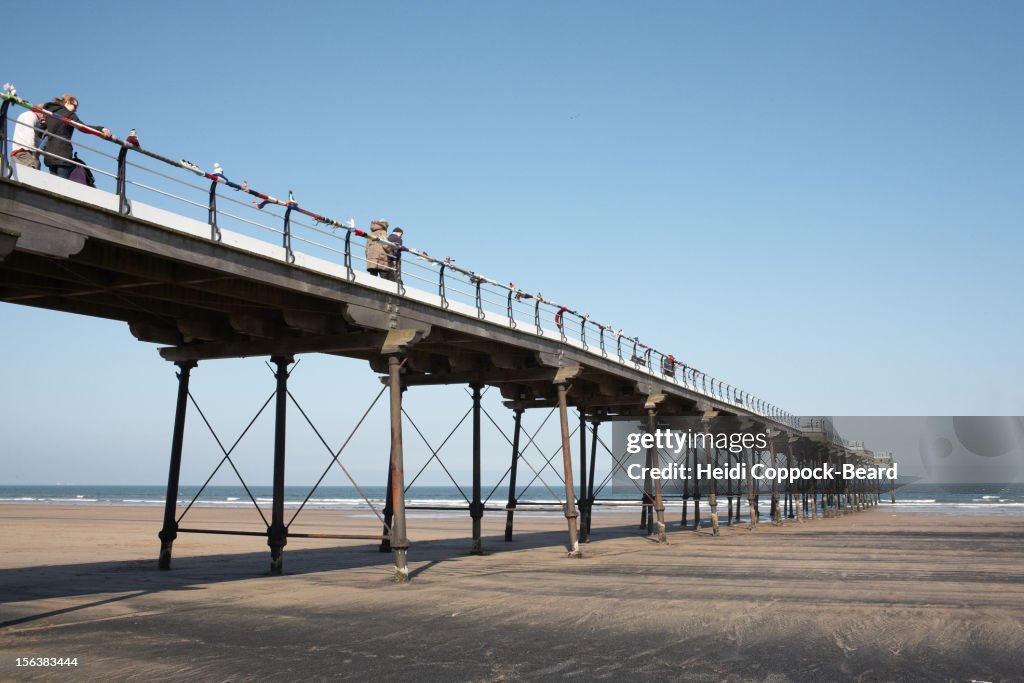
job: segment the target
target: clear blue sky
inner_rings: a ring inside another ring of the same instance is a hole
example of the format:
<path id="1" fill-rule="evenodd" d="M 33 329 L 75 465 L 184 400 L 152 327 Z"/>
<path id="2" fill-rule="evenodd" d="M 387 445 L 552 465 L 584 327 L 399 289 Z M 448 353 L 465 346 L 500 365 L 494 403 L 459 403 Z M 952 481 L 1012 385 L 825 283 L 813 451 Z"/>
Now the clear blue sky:
<path id="1" fill-rule="evenodd" d="M 406 242 L 568 304 L 798 414 L 1024 414 L 1021 307 L 1024 199 L 1024 6 L 1017 2 L 906 2 L 593 3 L 589 2 L 288 3 L 62 4 L 43 15 L 32 5 L 16 2 L 4 13 L 18 49 L 7 50 L 0 76 L 33 101 L 74 92 L 84 121 L 103 123 L 120 136 L 137 127 L 146 147 L 209 167 L 217 160 L 231 177 L 282 197 L 293 188 L 303 205 L 334 217 L 386 218 L 406 228 Z M 0 313 L 3 482 L 160 483 L 165 477 L 175 387 L 172 368 L 119 324 L 3 304 Z M 377 382 L 365 363 L 308 357 L 294 379 L 339 442 Z M 228 432 L 236 433 L 274 386 L 260 360 L 205 363 L 194 373 L 196 393 Z M 410 391 L 410 404 L 439 438 L 469 404 L 459 388 Z M 381 481 L 387 444 L 382 411 L 359 466 Z M 315 445 L 292 448 L 290 472 L 303 479 L 323 460 Z M 508 448 L 489 439 L 488 468 L 503 471 Z M 268 419 L 248 457 L 269 463 Z M 189 416 L 190 447 L 207 450 L 196 414 Z M 206 470 L 186 460 L 185 481 L 201 479 Z M 512 420 L 490 397 L 492 412 L 509 428 Z"/>

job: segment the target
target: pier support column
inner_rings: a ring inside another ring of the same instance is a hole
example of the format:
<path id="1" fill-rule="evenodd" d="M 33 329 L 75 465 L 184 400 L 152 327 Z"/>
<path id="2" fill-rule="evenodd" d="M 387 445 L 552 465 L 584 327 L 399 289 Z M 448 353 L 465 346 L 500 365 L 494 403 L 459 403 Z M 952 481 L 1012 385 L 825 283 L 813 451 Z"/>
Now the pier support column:
<path id="1" fill-rule="evenodd" d="M 717 497 L 717 479 L 714 475 L 709 478 L 709 493 L 708 500 L 711 516 L 711 520 L 712 536 L 720 536 Z M 717 448 L 714 448 L 714 457 L 712 458 L 711 450 L 705 448 L 705 458 L 709 469 L 713 467 L 717 468 L 719 455 Z M 708 432 L 709 430 L 706 425 L 703 431 Z"/>
<path id="2" fill-rule="evenodd" d="M 505 533 L 505 541 L 508 542 L 512 540 L 514 511 L 517 505 L 516 491 L 517 481 L 517 471 L 521 430 L 521 422 L 523 409 L 518 407 L 514 409 L 514 421 L 513 450 L 510 470 L 509 489 Z"/>
<path id="3" fill-rule="evenodd" d="M 745 451 L 745 457 L 747 465 L 746 470 L 747 498 L 749 523 L 748 528 L 752 530 L 756 529 L 758 524 L 758 516 L 756 500 L 756 488 L 752 474 L 753 463 L 753 450 L 748 447 Z"/>
<path id="4" fill-rule="evenodd" d="M 579 543 L 589 543 L 587 524 L 589 509 L 589 501 L 587 495 L 587 438 L 586 418 L 582 408 L 579 408 L 579 434 L 580 438 L 579 461 L 580 465 L 578 507 L 580 516 L 579 521 Z"/>
<path id="5" fill-rule="evenodd" d="M 647 535 L 652 535 L 654 528 L 653 499 L 652 491 L 653 489 L 653 483 L 650 471 L 653 466 L 652 453 L 653 449 L 649 448 L 646 452 L 645 457 L 645 472 L 642 497 L 642 505 L 640 527 L 645 530 Z"/>
<path id="6" fill-rule="evenodd" d="M 795 507 L 793 498 L 794 490 L 793 483 L 791 478 L 787 478 L 785 490 L 786 492 L 786 514 L 789 519 L 795 518 Z M 788 471 L 792 473 L 792 445 L 787 445 L 786 456 L 786 466 Z"/>
<path id="7" fill-rule="evenodd" d="M 745 475 L 737 479 L 736 483 L 735 498 L 735 523 L 739 524 L 741 520 L 741 504 L 743 497 L 743 486 L 745 478 Z M 735 454 L 735 460 L 737 465 L 743 465 L 741 471 L 742 472 L 746 471 L 745 461 L 745 457 L 740 454 Z"/>
<path id="8" fill-rule="evenodd" d="M 161 570 L 170 570 L 173 542 L 176 538 L 178 526 L 176 519 L 176 514 L 184 430 L 188 396 L 188 388 L 191 370 L 198 364 L 194 361 L 182 361 L 175 363 L 178 367 L 178 390 L 173 431 L 163 525 L 158 535 L 161 543 L 158 565 Z"/>
<path id="9" fill-rule="evenodd" d="M 590 457 L 590 465 L 588 475 L 587 487 L 583 496 L 587 503 L 586 507 L 581 518 L 581 529 L 585 527 L 588 543 L 591 530 L 593 508 L 595 501 L 595 484 L 594 486 L 598 438 L 598 430 L 600 421 L 596 416 L 592 420 L 592 433 Z"/>
<path id="10" fill-rule="evenodd" d="M 275 375 L 277 383 L 274 445 L 274 456 L 271 523 L 268 529 L 268 543 L 271 553 L 271 563 L 270 574 L 280 576 L 283 572 L 283 549 L 287 542 L 288 530 L 284 522 L 284 497 L 285 475 L 287 392 L 288 366 L 295 361 L 292 356 L 273 356 L 270 361 L 276 366 Z"/>
<path id="11" fill-rule="evenodd" d="M 694 525 L 694 531 L 699 531 L 701 526 L 699 505 L 701 495 L 700 480 L 697 476 L 697 465 L 698 461 L 697 448 L 695 445 L 692 449 L 692 462 L 691 475 L 693 478 L 693 487 Z"/>
<path id="12" fill-rule="evenodd" d="M 779 505 L 779 497 L 778 476 L 772 478 L 771 489 L 771 500 L 770 515 L 773 525 L 779 526 L 782 525 L 782 514 Z M 770 466 L 774 470 L 777 466 L 774 442 L 769 442 Z"/>
<path id="13" fill-rule="evenodd" d="M 799 478 L 793 482 L 793 499 L 792 503 L 793 507 L 793 511 L 798 522 L 803 522 L 803 480 Z M 797 458 L 796 462 L 798 466 L 800 461 Z"/>
<path id="14" fill-rule="evenodd" d="M 653 515 L 656 519 L 657 535 L 659 543 L 666 544 L 667 540 L 664 516 L 664 507 L 662 485 L 662 481 L 659 475 L 654 481 Z M 647 430 L 654 440 L 657 424 L 656 411 L 653 406 L 647 408 Z M 651 468 L 659 469 L 659 456 L 656 444 L 652 442 L 652 446 L 648 450 L 648 458 L 651 463 Z"/>
<path id="15" fill-rule="evenodd" d="M 809 482 L 810 486 L 810 502 L 811 520 L 817 520 L 817 499 L 818 479 L 814 477 L 811 477 Z M 816 455 L 814 459 L 818 459 Z"/>
<path id="16" fill-rule="evenodd" d="M 728 501 L 727 518 L 727 525 L 731 527 L 733 526 L 734 507 L 733 506 L 733 481 L 731 476 L 727 476 L 727 497 Z M 727 474 L 732 465 L 733 457 L 730 450 L 726 448 L 726 464 Z"/>
<path id="17" fill-rule="evenodd" d="M 581 557 L 577 533 L 577 522 L 578 516 L 575 500 L 572 466 L 572 460 L 568 422 L 567 389 L 565 380 L 579 372 L 580 367 L 574 368 L 561 368 L 556 375 L 556 385 L 560 417 L 565 490 L 566 499 L 565 504 L 565 513 L 568 530 L 568 557 L 577 558 Z"/>
<path id="18" fill-rule="evenodd" d="M 845 499 L 846 509 L 849 514 L 858 510 L 856 503 L 856 480 L 852 483 L 844 481 Z"/>
<path id="19" fill-rule="evenodd" d="M 391 539 L 391 530 L 393 525 L 394 511 L 395 507 L 393 482 L 394 474 L 393 460 L 394 454 L 389 452 L 389 458 L 388 471 L 386 479 L 385 506 L 383 512 L 384 523 L 382 533 L 382 540 L 378 550 L 381 552 L 392 552 Z M 406 387 L 400 385 L 400 391 L 404 393 Z M 403 485 L 403 496 L 404 494 L 404 483 Z M 399 359 L 399 368 L 401 362 Z"/>
<path id="20" fill-rule="evenodd" d="M 687 515 L 688 501 L 690 494 L 690 479 L 695 476 L 694 469 L 689 469 L 690 457 L 690 448 L 689 439 L 687 439 L 684 453 L 683 462 L 684 473 L 682 502 L 681 527 L 684 528 L 687 526 Z"/>
<path id="21" fill-rule="evenodd" d="M 822 517 L 827 518 L 830 516 L 831 502 L 830 496 L 831 488 L 827 481 L 823 481 L 820 500 Z M 826 457 L 823 461 L 824 464 L 830 462 L 830 458 Z"/>
<path id="22" fill-rule="evenodd" d="M 472 521 L 472 548 L 470 553 L 474 555 L 482 555 L 481 522 L 484 513 L 481 497 L 481 392 L 482 386 L 478 383 L 471 384 L 473 405 L 472 410 L 473 427 L 472 460 L 473 475 L 472 490 L 473 499 L 470 505 L 470 514 Z"/>
<path id="23" fill-rule="evenodd" d="M 402 428 L 402 390 L 400 373 L 401 361 L 397 355 L 390 355 L 388 359 L 391 439 L 391 470 L 390 477 L 391 487 L 390 491 L 394 507 L 394 514 L 390 532 L 391 547 L 394 557 L 395 567 L 394 574 L 396 582 L 405 582 L 409 580 L 407 553 L 409 545 L 407 537 Z"/>
<path id="24" fill-rule="evenodd" d="M 800 478 L 800 519 L 805 522 L 810 518 L 811 510 L 809 506 L 809 502 L 811 491 L 811 483 L 810 479 Z M 808 461 L 798 457 L 797 464 L 802 465 Z"/>

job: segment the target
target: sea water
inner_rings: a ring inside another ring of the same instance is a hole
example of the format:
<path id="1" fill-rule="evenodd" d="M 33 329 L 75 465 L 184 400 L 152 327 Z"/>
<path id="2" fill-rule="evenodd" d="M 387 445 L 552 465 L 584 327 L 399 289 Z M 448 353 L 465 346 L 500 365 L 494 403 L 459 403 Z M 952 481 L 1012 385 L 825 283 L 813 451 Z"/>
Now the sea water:
<path id="1" fill-rule="evenodd" d="M 891 503 L 889 492 L 883 489 L 882 505 L 894 510 L 927 512 L 945 514 L 1024 514 L 1024 484 L 938 484 L 915 483 L 897 487 L 895 504 Z M 164 506 L 166 488 L 162 485 L 94 485 L 61 484 L 57 485 L 0 485 L 0 504 Z M 322 486 L 313 491 L 311 486 L 285 486 L 285 507 L 294 509 L 305 503 L 306 509 L 370 510 L 370 504 L 379 509 L 384 506 L 386 487 Z M 268 509 L 272 501 L 272 488 L 268 486 L 208 486 L 200 493 L 199 486 L 183 485 L 179 487 L 178 506 L 192 505 L 199 507 L 249 507 L 254 502 Z M 462 515 L 472 497 L 470 487 L 415 485 L 406 492 L 407 506 L 436 508 L 433 512 L 443 516 L 447 509 Z M 517 497 L 521 504 L 559 505 L 559 501 L 542 488 L 519 493 Z M 508 498 L 508 486 L 484 487 L 483 496 L 489 509 L 503 509 Z M 665 499 L 667 506 L 674 507 L 680 503 L 676 496 Z M 616 502 L 631 504 L 638 501 L 620 499 Z"/>

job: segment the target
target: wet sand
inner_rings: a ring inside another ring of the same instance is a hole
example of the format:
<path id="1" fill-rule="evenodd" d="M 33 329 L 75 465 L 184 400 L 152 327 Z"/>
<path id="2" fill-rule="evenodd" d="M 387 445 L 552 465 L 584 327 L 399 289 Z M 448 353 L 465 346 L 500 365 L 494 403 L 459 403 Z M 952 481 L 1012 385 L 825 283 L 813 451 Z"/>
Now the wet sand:
<path id="1" fill-rule="evenodd" d="M 669 545 L 661 546 L 640 534 L 637 515 L 597 509 L 593 537 L 580 561 L 565 558 L 563 517 L 520 514 L 514 542 L 503 542 L 504 515 L 488 514 L 483 521 L 485 556 L 468 555 L 470 519 L 410 518 L 412 583 L 393 584 L 390 558 L 369 541 L 291 540 L 285 550 L 285 576 L 269 577 L 269 552 L 262 538 L 184 534 L 177 539 L 171 572 L 156 570 L 161 509 L 153 507 L 78 507 L 3 505 L 0 513 L 0 680 L 274 680 L 317 679 L 450 680 L 923 681 L 1024 681 L 1024 517 L 937 516 L 880 509 L 781 527 L 724 527 L 720 538 L 669 525 Z M 374 534 L 378 523 L 364 514 L 304 511 L 292 531 Z M 264 526 L 254 510 L 218 509 L 189 513 L 189 525 L 259 530 Z M 14 668 L 14 657 L 79 657 L 79 668 L 59 670 Z"/>

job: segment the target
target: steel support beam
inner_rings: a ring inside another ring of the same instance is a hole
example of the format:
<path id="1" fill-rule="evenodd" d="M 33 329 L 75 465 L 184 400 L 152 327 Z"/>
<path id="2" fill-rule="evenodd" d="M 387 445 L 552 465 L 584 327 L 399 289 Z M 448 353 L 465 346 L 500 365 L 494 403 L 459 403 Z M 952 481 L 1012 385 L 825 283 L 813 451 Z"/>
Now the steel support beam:
<path id="1" fill-rule="evenodd" d="M 687 526 L 687 513 L 688 501 L 690 494 L 690 479 L 695 475 L 694 470 L 689 469 L 689 476 L 684 476 L 683 485 L 681 522 L 681 527 L 684 528 Z M 690 462 L 690 446 L 688 438 L 685 448 L 683 459 L 684 472 L 689 468 Z"/>
<path id="2" fill-rule="evenodd" d="M 746 463 L 746 475 L 747 493 L 748 515 L 749 521 L 748 528 L 752 529 L 756 529 L 758 522 L 758 516 L 756 500 L 756 490 L 752 473 L 753 463 L 753 449 L 747 448 L 744 455 Z"/>
<path id="3" fill-rule="evenodd" d="M 390 474 L 391 492 L 394 508 L 390 537 L 395 566 L 394 574 L 396 582 L 405 582 L 409 580 L 409 573 L 407 561 L 407 553 L 409 545 L 407 537 L 402 429 L 402 386 L 400 373 L 401 361 L 397 355 L 389 355 L 388 360 L 389 394 L 390 400 L 391 450 L 391 470 Z"/>
<path id="4" fill-rule="evenodd" d="M 505 542 L 512 541 L 514 510 L 517 504 L 516 492 L 517 480 L 517 469 L 518 465 L 521 430 L 521 423 L 523 412 L 523 408 L 514 408 L 514 420 L 513 449 L 509 479 L 509 491 L 505 532 Z"/>
<path id="5" fill-rule="evenodd" d="M 567 389 L 565 381 L 558 381 L 556 385 L 560 417 L 565 490 L 566 499 L 565 504 L 565 514 L 568 530 L 568 557 L 577 558 L 581 557 L 577 533 L 577 523 L 578 515 L 576 506 L 573 480 L 569 425 L 568 424 Z"/>
<path id="6" fill-rule="evenodd" d="M 792 520 L 795 516 L 795 509 L 794 496 L 795 492 L 791 478 L 787 478 L 785 490 L 786 490 L 787 511 L 786 512 L 788 518 Z M 786 465 L 788 470 L 792 471 L 793 466 L 792 445 L 788 444 L 786 452 Z"/>
<path id="7" fill-rule="evenodd" d="M 659 542 L 665 544 L 667 540 L 664 516 L 664 506 L 661 476 L 654 478 L 654 488 L 653 509 L 648 518 L 648 528 L 650 533 L 650 524 L 652 517 L 656 518 L 657 536 Z M 654 440 L 657 425 L 656 409 L 650 406 L 647 410 L 647 430 Z M 653 440 L 652 445 L 648 450 L 648 458 L 651 468 L 659 469 L 659 456 L 656 444 Z"/>
<path id="8" fill-rule="evenodd" d="M 161 541 L 161 548 L 158 563 L 159 569 L 170 570 L 173 542 L 177 536 L 178 526 L 176 518 L 177 503 L 184 430 L 188 396 L 188 388 L 191 370 L 198 364 L 193 361 L 183 361 L 177 363 L 178 390 L 172 440 L 163 525 L 158 537 Z"/>
<path id="9" fill-rule="evenodd" d="M 693 483 L 694 525 L 694 532 L 699 531 L 701 526 L 700 513 L 700 502 L 701 494 L 700 479 L 696 476 L 698 460 L 697 448 L 695 445 L 692 449 L 692 461 L 691 474 L 694 478 Z"/>
<path id="10" fill-rule="evenodd" d="M 579 435 L 580 439 L 579 460 L 580 467 L 579 478 L 579 488 L 578 505 L 580 517 L 579 530 L 579 543 L 589 543 L 587 524 L 586 523 L 590 507 L 587 495 L 587 464 L 587 438 L 586 419 L 583 409 L 579 408 Z"/>
<path id="11" fill-rule="evenodd" d="M 286 440 L 287 390 L 288 366 L 295 360 L 290 356 L 273 356 L 270 361 L 276 365 L 275 375 L 277 383 L 274 444 L 273 484 L 272 489 L 272 512 L 271 523 L 267 531 L 268 545 L 271 551 L 271 575 L 279 575 L 283 573 L 283 548 L 287 542 L 287 528 L 284 522 L 284 497 Z"/>
<path id="12" fill-rule="evenodd" d="M 772 478 L 771 489 L 771 500 L 770 515 L 773 525 L 782 525 L 782 515 L 779 504 L 779 497 L 778 476 Z M 774 443 L 770 441 L 769 445 L 770 461 L 770 467 L 774 469 L 777 467 L 775 448 Z"/>
<path id="13" fill-rule="evenodd" d="M 472 521 L 472 542 L 471 555 L 482 555 L 481 524 L 484 508 L 481 498 L 481 391 L 482 384 L 474 383 L 470 385 L 472 392 L 472 426 L 473 430 L 472 445 L 472 500 L 470 504 L 470 514 Z"/>
<path id="14" fill-rule="evenodd" d="M 709 504 L 711 515 L 712 536 L 719 536 L 720 532 L 718 514 L 717 491 L 717 478 L 713 475 L 709 477 Z M 718 449 L 714 446 L 714 462 L 710 451 L 705 444 L 705 459 L 709 468 L 718 466 Z M 704 431 L 708 433 L 709 429 L 706 425 Z"/>
<path id="15" fill-rule="evenodd" d="M 586 528 L 588 539 L 591 529 L 593 506 L 595 502 L 595 478 L 596 462 L 598 439 L 598 428 L 600 424 L 599 420 L 595 418 L 592 422 L 592 426 L 593 430 L 591 442 L 590 463 L 587 493 L 586 495 L 587 507 L 582 522 Z"/>
<path id="16" fill-rule="evenodd" d="M 731 476 L 727 478 L 727 497 L 728 501 L 727 516 L 727 525 L 731 527 L 734 522 L 733 518 L 734 514 L 733 497 L 733 481 Z M 728 470 L 731 467 L 733 459 L 733 455 L 730 450 L 726 449 L 726 466 Z"/>

